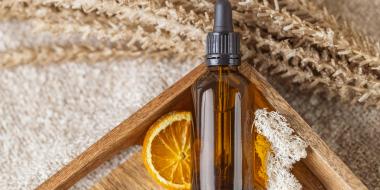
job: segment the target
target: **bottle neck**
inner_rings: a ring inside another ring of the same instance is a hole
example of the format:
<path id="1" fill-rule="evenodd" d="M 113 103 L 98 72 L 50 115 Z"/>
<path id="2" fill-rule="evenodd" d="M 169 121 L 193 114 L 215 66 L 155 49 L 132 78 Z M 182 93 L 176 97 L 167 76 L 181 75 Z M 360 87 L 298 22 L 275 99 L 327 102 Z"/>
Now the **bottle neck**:
<path id="1" fill-rule="evenodd" d="M 213 66 L 209 66 L 207 67 L 209 71 L 215 71 L 230 72 L 238 72 L 238 65 L 217 65 Z"/>

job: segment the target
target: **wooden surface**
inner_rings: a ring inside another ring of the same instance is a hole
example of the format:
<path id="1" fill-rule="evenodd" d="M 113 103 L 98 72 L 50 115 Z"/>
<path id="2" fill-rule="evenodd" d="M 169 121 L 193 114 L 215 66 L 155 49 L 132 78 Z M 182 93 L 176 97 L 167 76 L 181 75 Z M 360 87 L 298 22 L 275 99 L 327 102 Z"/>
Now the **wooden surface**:
<path id="1" fill-rule="evenodd" d="M 126 161 L 115 169 L 112 172 L 102 179 L 91 188 L 91 190 L 133 190 L 153 190 L 151 189 L 158 190 L 163 189 L 157 184 L 153 181 L 144 167 L 143 161 L 141 155 L 141 151 L 133 155 Z"/>
<path id="2" fill-rule="evenodd" d="M 148 127 L 160 116 L 172 110 L 191 109 L 192 105 L 190 93 L 190 87 L 198 77 L 204 73 L 205 69 L 204 65 L 200 65 L 179 81 L 118 126 L 108 133 L 102 138 L 79 156 L 42 184 L 38 189 L 50 190 L 55 189 L 67 189 L 81 178 L 107 160 L 114 156 L 125 148 L 140 142 Z M 246 64 L 242 64 L 240 68 L 242 72 L 263 94 L 274 108 L 288 119 L 290 125 L 310 146 L 307 158 L 302 161 L 306 167 L 300 167 L 304 171 L 311 171 L 307 175 L 317 177 L 312 180 L 321 182 L 326 189 L 367 189 L 362 183 L 335 154 L 328 147 L 312 129 L 307 124 L 269 84 L 265 79 L 250 66 Z M 308 182 L 304 184 L 314 183 Z"/>
<path id="3" fill-rule="evenodd" d="M 160 189 L 160 187 L 152 180 L 144 166 L 142 161 L 141 152 L 137 152 L 126 161 L 111 172 L 111 173 L 104 177 L 91 188 L 91 190 L 121 190 L 119 189 L 128 190 L 143 190 Z M 311 190 L 324 190 L 325 188 L 318 179 L 307 167 L 303 162 L 299 162 L 293 167 L 293 172 L 302 185 L 304 189 Z"/>
<path id="4" fill-rule="evenodd" d="M 326 189 L 319 179 L 314 175 L 306 165 L 303 160 L 300 162 L 298 162 L 293 165 L 292 171 L 293 175 L 297 178 L 301 185 L 302 185 L 303 189 L 310 190 L 324 190 Z"/>

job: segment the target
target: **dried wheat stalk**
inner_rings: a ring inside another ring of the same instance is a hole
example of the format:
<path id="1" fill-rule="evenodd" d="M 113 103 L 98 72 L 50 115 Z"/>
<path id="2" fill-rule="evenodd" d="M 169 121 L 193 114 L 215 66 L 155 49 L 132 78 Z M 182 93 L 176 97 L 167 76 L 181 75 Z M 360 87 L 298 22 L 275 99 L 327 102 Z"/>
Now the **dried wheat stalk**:
<path id="1" fill-rule="evenodd" d="M 255 25 L 261 28 L 265 28 L 265 32 L 271 34 L 274 38 L 269 40 L 274 44 L 282 48 L 271 47 L 271 54 L 279 55 L 281 59 L 287 61 L 289 69 L 283 69 L 283 72 L 289 72 L 290 67 L 289 61 L 292 60 L 294 65 L 300 68 L 303 68 L 303 72 L 310 72 L 314 73 L 312 78 L 302 81 L 309 81 L 312 88 L 319 82 L 322 89 L 327 89 L 331 92 L 334 92 L 347 100 L 365 102 L 368 104 L 379 104 L 380 86 L 378 69 L 379 61 L 378 56 L 373 56 L 369 53 L 365 54 L 349 47 L 347 41 L 342 38 L 334 38 L 332 29 L 311 25 L 301 20 L 297 17 L 287 14 L 287 12 L 281 13 L 260 4 L 248 4 L 244 3 L 237 6 L 243 6 L 240 11 L 244 9 L 254 12 L 257 17 L 251 17 L 252 13 L 248 14 L 243 12 L 250 20 L 244 19 L 244 15 L 240 15 L 238 20 L 245 20 L 245 23 Z M 284 46 L 274 43 L 276 41 L 281 42 Z M 296 65 L 293 60 L 300 60 Z M 318 80 L 318 77 L 323 77 L 324 80 Z M 285 64 L 282 60 L 278 62 L 279 63 Z M 261 40 L 256 36 L 257 41 Z M 356 61 L 361 61 L 358 63 L 353 63 Z M 298 78 L 303 75 L 299 74 Z M 296 72 L 293 76 L 297 76 Z"/>
<path id="2" fill-rule="evenodd" d="M 98 62 L 131 58 L 141 58 L 145 59 L 147 58 L 155 60 L 169 59 L 176 61 L 181 62 L 186 59 L 182 57 L 173 57 L 173 52 L 165 50 L 157 51 L 146 52 L 129 50 L 125 47 L 121 48 L 107 47 L 95 48 L 91 45 L 85 43 L 83 44 L 69 44 L 65 45 L 43 46 L 39 46 L 31 48 L 18 48 L 17 51 L 0 52 L 0 56 L 2 57 L 0 64 L 3 67 L 9 67 L 17 65 L 21 62 L 26 63 L 32 64 L 36 64 L 58 62 L 69 62 L 74 60 L 77 62 Z"/>
<path id="3" fill-rule="evenodd" d="M 291 77 L 293 82 L 299 83 L 306 87 L 339 95 L 343 98 L 364 102 L 370 105 L 379 105 L 380 94 L 379 90 L 377 54 L 373 55 L 377 48 L 370 48 L 357 50 L 352 48 L 363 47 L 363 45 L 349 46 L 354 40 L 336 39 L 333 32 L 339 29 L 334 22 L 328 21 L 322 22 L 324 17 L 315 17 L 305 14 L 310 6 L 302 4 L 299 0 L 284 0 L 272 5 L 268 3 L 259 4 L 248 1 L 241 3 L 234 3 L 236 9 L 234 16 L 239 30 L 243 33 L 243 47 L 242 51 L 246 60 L 252 60 L 260 69 L 269 68 L 272 73 L 277 73 L 284 77 Z M 125 24 L 138 23 L 168 32 L 170 35 L 162 43 L 174 37 L 178 36 L 186 40 L 177 40 L 176 46 L 181 44 L 185 47 L 192 44 L 202 45 L 205 32 L 210 30 L 211 20 L 208 15 L 212 14 L 212 3 L 202 0 L 193 0 L 184 3 L 180 0 L 173 0 L 170 4 L 162 1 L 131 1 L 124 3 L 116 3 L 112 1 L 100 2 L 93 2 L 93 4 L 84 4 L 79 1 L 57 1 L 35 1 L 31 3 L 40 6 L 52 6 L 67 9 L 73 12 L 83 9 L 87 14 L 108 15 L 110 19 L 116 19 L 109 22 L 117 23 L 121 21 Z M 105 33 L 104 39 L 110 38 L 114 35 L 104 23 L 101 31 Z M 194 48 L 195 55 L 200 55 L 199 48 Z M 289 7 L 290 2 L 298 6 Z M 264 47 L 269 47 L 269 51 L 263 51 Z M 154 45 L 160 45 L 159 41 Z M 171 51 L 169 46 L 166 50 Z"/>
<path id="4" fill-rule="evenodd" d="M 279 75 L 282 77 L 290 78 L 293 82 L 301 84 L 305 88 L 317 88 L 319 93 L 321 91 L 329 93 L 330 96 L 337 94 L 341 96 L 344 100 L 352 101 L 353 96 L 352 92 L 356 92 L 358 94 L 355 94 L 360 101 L 367 99 L 368 102 L 377 100 L 369 98 L 369 93 L 376 96 L 378 95 L 376 79 L 372 79 L 368 77 L 350 72 L 347 68 L 335 67 L 333 65 L 344 65 L 344 63 L 334 63 L 334 59 L 328 60 L 319 57 L 319 52 L 312 48 L 298 48 L 294 49 L 290 47 L 288 43 L 284 42 L 276 43 L 272 38 L 262 38 L 257 34 L 257 48 L 266 47 L 257 54 L 261 59 L 254 61 L 259 64 L 259 70 L 261 70 L 272 67 L 270 71 L 273 74 Z M 347 84 L 346 81 L 358 80 L 363 83 L 355 83 L 355 85 Z M 374 85 L 374 88 L 367 88 L 366 85 Z M 320 71 L 320 74 L 316 75 L 315 70 Z M 326 87 L 329 87 L 329 91 L 325 91 Z M 362 95 L 359 98 L 358 95 Z"/>
<path id="5" fill-rule="evenodd" d="M 85 19 L 92 23 L 90 28 L 80 20 L 74 18 L 70 18 L 70 12 L 76 12 L 69 9 L 69 11 L 60 11 L 55 18 L 48 17 L 40 18 L 36 15 L 30 14 L 28 18 L 34 18 L 33 21 L 37 22 L 37 31 L 41 29 L 43 30 L 47 29 L 51 32 L 62 34 L 68 34 L 72 31 L 83 36 L 94 36 L 101 40 L 106 40 L 121 51 L 123 48 L 129 53 L 123 54 L 127 57 L 131 55 L 129 52 L 134 51 L 133 55 L 140 55 L 144 52 L 145 55 L 152 55 L 150 52 L 164 51 L 172 53 L 160 53 L 161 56 L 170 57 L 174 54 L 180 55 L 175 57 L 178 61 L 183 60 L 189 57 L 193 58 L 200 55 L 198 51 L 201 44 L 187 43 L 177 43 L 183 41 L 182 37 L 175 34 L 182 33 L 189 34 L 189 27 L 183 31 L 176 31 L 171 34 L 161 30 L 164 29 L 169 30 L 169 25 L 157 27 L 154 33 L 149 27 L 140 27 L 143 26 L 152 26 L 152 24 L 144 24 L 136 25 L 146 18 L 148 12 L 139 11 L 135 11 L 135 15 L 128 14 L 130 19 L 116 20 L 113 23 L 111 18 L 104 19 L 101 15 L 95 19 Z M 46 52 L 51 52 L 50 50 L 56 47 L 44 47 L 31 48 L 25 47 L 19 49 L 24 50 L 17 53 L 18 57 L 30 58 L 28 59 L 20 59 L 11 60 L 14 51 L 3 52 L 3 56 L 7 57 L 0 62 L 3 65 L 12 65 L 24 63 L 39 62 L 48 62 L 56 60 L 69 61 L 67 60 L 76 59 L 76 56 L 67 56 L 63 59 L 34 59 L 39 56 L 29 56 L 33 51 L 37 51 L 35 54 Z M 67 54 L 74 55 L 76 50 L 81 54 L 92 53 L 88 48 L 73 48 L 75 49 Z M 70 25 L 61 24 L 66 21 L 60 18 L 71 20 Z M 76 44 L 69 43 L 64 46 L 71 47 L 76 47 Z M 105 51 L 112 53 L 108 47 L 104 46 Z M 54 54 L 56 58 L 60 56 L 64 57 L 64 54 Z M 102 60 L 113 58 L 112 54 Z M 53 24 L 53 20 L 57 20 L 60 22 Z M 116 52 L 117 58 L 121 54 Z M 201 36 L 192 35 L 192 38 Z M 134 30 L 137 25 L 139 30 Z M 16 12 L 14 16 L 20 16 Z M 155 24 L 155 20 L 149 19 Z M 181 30 L 181 24 L 177 27 Z M 96 47 L 100 51 L 102 47 Z M 86 46 L 90 46 L 88 42 Z M 26 54 L 24 57 L 22 53 Z M 90 14 L 88 16 L 94 16 Z M 143 15 L 143 17 L 138 16 Z"/>
<path id="6" fill-rule="evenodd" d="M 314 25 L 317 25 L 323 27 L 327 27 L 332 28 L 336 36 L 342 36 L 350 43 L 351 47 L 353 47 L 361 49 L 365 49 L 366 52 L 371 54 L 375 56 L 379 53 L 379 44 L 375 41 L 367 36 L 362 35 L 361 33 L 353 29 L 345 20 L 341 20 L 339 24 L 335 17 L 329 13 L 325 8 L 318 7 L 314 3 L 310 1 L 298 0 L 279 0 L 279 3 L 283 9 Z"/>
<path id="7" fill-rule="evenodd" d="M 34 64 L 39 64 L 55 62 L 82 61 L 93 62 L 124 58 L 148 57 L 157 59 L 172 58 L 174 53 L 181 56 L 175 56 L 175 61 L 182 61 L 190 57 L 193 58 L 199 49 L 194 43 L 192 47 L 182 43 L 175 43 L 181 40 L 180 37 L 172 37 L 166 32 L 159 30 L 152 32 L 147 29 L 140 26 L 134 28 L 130 27 L 126 30 L 122 31 L 122 35 L 118 37 L 113 35 L 115 31 L 109 28 L 103 31 L 99 31 L 102 28 L 97 28 L 99 30 L 95 30 L 95 33 L 100 32 L 104 38 L 109 40 L 102 43 L 87 41 L 76 43 L 69 42 L 62 45 L 57 44 L 44 46 L 28 47 L 20 47 L 16 49 L 11 49 L 5 52 L 0 52 L 0 65 L 4 67 L 17 65 L 25 63 Z M 90 36 L 94 34 L 94 31 L 86 30 L 82 35 Z M 116 31 L 120 33 L 120 29 Z"/>

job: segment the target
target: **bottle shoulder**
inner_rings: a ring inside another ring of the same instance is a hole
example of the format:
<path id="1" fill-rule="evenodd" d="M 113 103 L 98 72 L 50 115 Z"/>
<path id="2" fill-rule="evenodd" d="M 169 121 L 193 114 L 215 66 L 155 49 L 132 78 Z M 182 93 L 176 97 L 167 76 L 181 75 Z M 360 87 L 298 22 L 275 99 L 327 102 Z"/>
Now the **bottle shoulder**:
<path id="1" fill-rule="evenodd" d="M 272 105 L 268 101 L 262 93 L 255 84 L 251 83 L 249 79 L 247 79 L 244 75 L 237 71 L 229 72 L 217 72 L 214 70 L 209 70 L 197 79 L 192 88 L 193 97 L 197 99 L 201 97 L 203 93 L 209 90 L 216 93 L 221 85 L 224 87 L 229 87 L 230 92 L 234 92 L 238 93 L 241 97 L 243 102 L 253 102 L 255 110 L 264 108 L 270 111 L 274 110 Z"/>
<path id="2" fill-rule="evenodd" d="M 230 71 L 222 72 L 224 71 L 207 70 L 206 73 L 205 73 L 196 80 L 194 87 L 197 88 L 211 88 L 209 87 L 214 86 L 218 83 L 222 83 L 233 88 L 240 89 L 242 90 L 248 87 L 250 84 L 249 80 L 243 75 L 240 72 L 236 71 Z"/>

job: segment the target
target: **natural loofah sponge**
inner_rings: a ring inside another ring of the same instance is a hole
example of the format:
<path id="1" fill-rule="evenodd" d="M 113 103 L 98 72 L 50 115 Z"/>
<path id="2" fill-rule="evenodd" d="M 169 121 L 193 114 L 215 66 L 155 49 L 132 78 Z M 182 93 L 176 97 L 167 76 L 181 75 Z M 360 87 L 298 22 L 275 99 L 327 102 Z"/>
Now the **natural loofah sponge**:
<path id="1" fill-rule="evenodd" d="M 294 130 L 290 127 L 286 120 L 283 116 L 276 112 L 269 112 L 265 109 L 260 109 L 255 112 L 255 116 L 254 125 L 256 126 L 258 133 L 259 133 L 266 137 L 271 144 L 272 152 L 268 155 L 267 172 L 269 179 L 268 185 L 268 189 L 273 190 L 278 190 L 289 189 L 293 190 L 300 189 L 303 187 L 301 185 L 295 177 L 290 171 L 293 164 L 301 159 L 306 157 L 306 149 L 307 145 L 301 138 L 294 134 Z"/>

